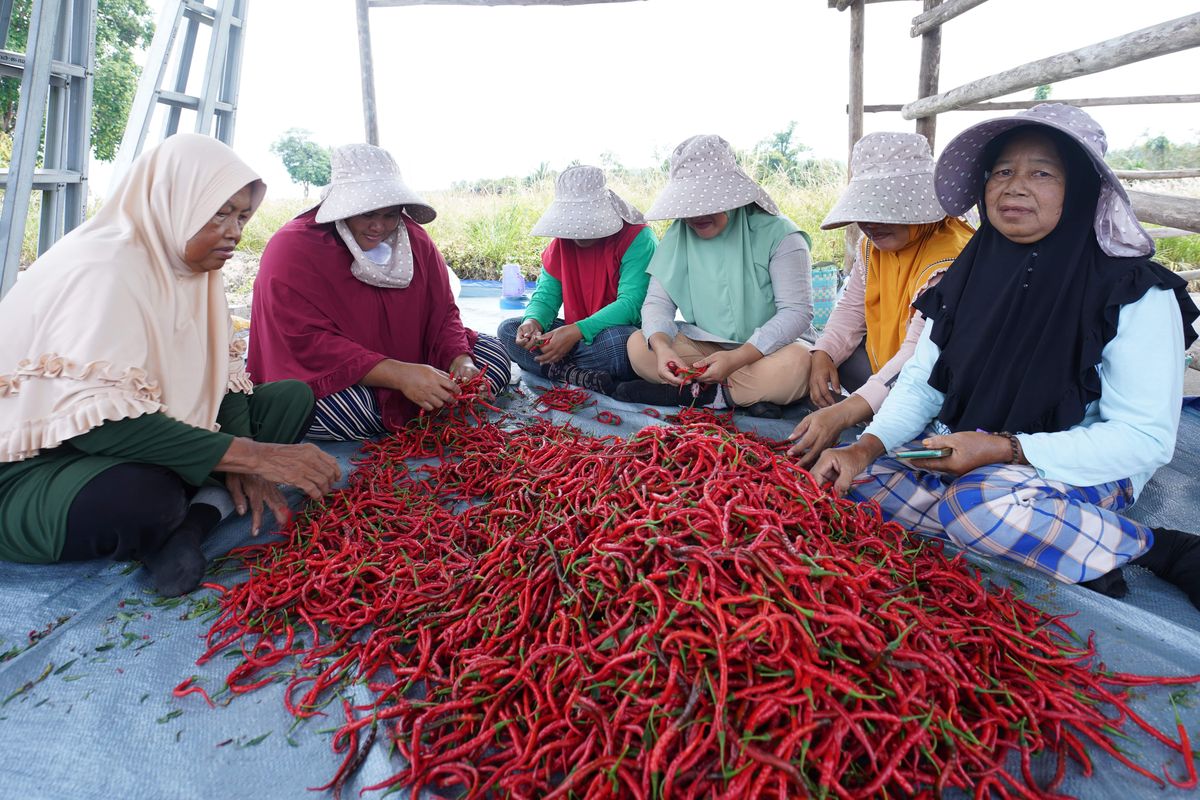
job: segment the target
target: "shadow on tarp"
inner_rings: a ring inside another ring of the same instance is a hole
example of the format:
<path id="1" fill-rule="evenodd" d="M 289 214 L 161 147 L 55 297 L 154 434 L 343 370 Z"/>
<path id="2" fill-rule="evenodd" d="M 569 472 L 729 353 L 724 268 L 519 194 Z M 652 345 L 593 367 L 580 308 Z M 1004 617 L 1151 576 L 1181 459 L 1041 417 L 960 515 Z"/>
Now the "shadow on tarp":
<path id="1" fill-rule="evenodd" d="M 237 659 L 219 657 L 198 668 L 215 593 L 202 590 L 183 600 L 164 601 L 153 595 L 145 571 L 136 565 L 99 562 L 34 567 L 0 562 L 0 715 L 0 798 L 31 800 L 271 798 L 303 798 L 333 775 L 341 758 L 332 752 L 329 729 L 338 725 L 340 711 L 296 725 L 282 704 L 283 681 L 234 699 L 219 690 Z M 1026 599 L 1053 614 L 1074 614 L 1069 623 L 1082 637 L 1095 630 L 1098 651 L 1109 668 L 1146 674 L 1179 675 L 1200 671 L 1200 614 L 1179 591 L 1140 569 L 1128 568 L 1129 597 L 1115 600 L 1046 579 L 1025 568 L 992 564 L 985 566 L 994 581 L 1011 584 Z M 1175 459 L 1146 487 L 1131 515 L 1151 524 L 1193 529 L 1200 518 L 1200 409 L 1185 407 Z M 1094 778 L 1084 780 L 1072 766 L 1060 791 L 1085 798 L 1164 798 L 1192 796 L 1178 789 L 1161 790 L 1100 753 Z M 627 435 L 648 424 L 667 424 L 641 413 L 641 408 L 599 397 L 598 404 L 571 415 L 551 411 L 543 415 L 557 422 L 569 422 L 594 435 Z M 1164 731 L 1175 731 L 1174 693 L 1178 712 L 1194 741 L 1200 741 L 1200 689 L 1138 689 L 1134 706 Z M 344 794 L 352 798 L 362 786 L 385 780 L 402 766 L 378 744 Z M 210 557 L 251 541 L 248 520 L 236 518 L 224 523 L 204 544 Z M 1180 771 L 1179 758 L 1137 731 L 1127 748 L 1152 770 L 1167 761 Z M 795 421 L 739 418 L 739 425 L 777 439 L 788 435 Z M 192 674 L 218 703 L 211 710 L 197 694 L 175 699 L 171 689 Z M 356 444 L 322 444 L 348 472 Z M 520 384 L 527 397 L 506 399 L 514 412 L 532 414 L 533 386 Z M 601 424 L 594 417 L 603 408 L 623 418 L 619 426 Z M 360 702 L 368 699 L 361 684 L 352 690 Z M 1040 765 L 1039 777 L 1048 777 L 1048 765 Z"/>

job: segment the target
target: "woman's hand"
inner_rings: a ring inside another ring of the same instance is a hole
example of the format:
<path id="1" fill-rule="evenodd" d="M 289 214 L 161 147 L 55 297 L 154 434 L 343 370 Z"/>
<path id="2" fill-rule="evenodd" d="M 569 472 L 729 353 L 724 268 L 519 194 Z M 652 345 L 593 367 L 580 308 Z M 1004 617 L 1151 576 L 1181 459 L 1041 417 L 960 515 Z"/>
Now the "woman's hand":
<path id="1" fill-rule="evenodd" d="M 656 333 L 651 338 L 651 348 L 656 357 L 658 376 L 666 383 L 676 386 L 684 385 L 684 380 L 677 376 L 671 366 L 678 369 L 684 366 L 681 358 L 676 352 L 666 334 Z"/>
<path id="2" fill-rule="evenodd" d="M 695 368 L 707 367 L 704 372 L 695 378 L 696 382 L 707 383 L 723 383 L 737 370 L 762 358 L 762 353 L 752 345 L 745 344 L 733 350 L 719 350 L 695 362 L 691 366 Z"/>
<path id="3" fill-rule="evenodd" d="M 809 398 L 819 408 L 823 409 L 833 405 L 840 395 L 841 389 L 837 367 L 830 356 L 822 350 L 812 350 L 811 355 L 811 364 L 809 378 Z"/>
<path id="4" fill-rule="evenodd" d="M 812 466 L 823 451 L 835 444 L 844 430 L 871 417 L 872 411 L 869 404 L 859 396 L 853 396 L 828 407 L 822 408 L 808 415 L 799 423 L 788 437 L 788 441 L 797 442 L 788 451 L 789 455 L 800 456 L 799 465 L 807 468 Z"/>
<path id="5" fill-rule="evenodd" d="M 832 491 L 839 496 L 844 496 L 851 488 L 854 478 L 861 473 L 877 458 L 885 452 L 882 442 L 873 435 L 866 434 L 855 443 L 846 447 L 829 449 L 822 454 L 810 473 L 819 484 L 832 483 Z"/>
<path id="6" fill-rule="evenodd" d="M 402 363 L 396 374 L 396 388 L 403 393 L 406 398 L 426 411 L 433 411 L 441 408 L 452 401 L 460 392 L 460 388 L 450 375 L 429 365 L 424 364 Z"/>
<path id="7" fill-rule="evenodd" d="M 341 478 L 341 471 L 336 460 L 312 444 L 274 444 L 257 442 L 248 438 L 235 438 L 214 471 L 252 476 L 271 484 L 284 484 L 296 487 L 313 499 L 318 499 L 328 492 L 334 483 Z"/>
<path id="8" fill-rule="evenodd" d="M 542 335 L 540 339 L 541 354 L 534 359 L 539 364 L 547 365 L 556 363 L 564 359 L 583 337 L 582 333 L 576 324 L 567 324 Z"/>
<path id="9" fill-rule="evenodd" d="M 516 331 L 515 338 L 515 343 L 524 349 L 531 351 L 537 348 L 540 343 L 540 337 L 543 331 L 541 325 L 537 320 L 531 319 L 526 319 L 519 326 Z"/>
<path id="10" fill-rule="evenodd" d="M 466 382 L 477 376 L 481 371 L 473 360 L 471 354 L 467 353 L 457 357 L 450 363 L 450 375 L 459 382 Z"/>
<path id="11" fill-rule="evenodd" d="M 290 516 L 290 510 L 284 497 L 276 484 L 271 483 L 256 475 L 232 473 L 226 473 L 226 486 L 232 497 L 236 511 L 242 517 L 249 510 L 252 516 L 252 536 L 257 536 L 261 527 L 264 509 L 269 509 L 279 524 L 286 524 Z"/>
<path id="12" fill-rule="evenodd" d="M 950 448 L 954 451 L 949 456 L 933 459 L 912 459 L 911 464 L 920 469 L 945 473 L 960 476 L 985 465 L 1010 463 L 1012 456 L 1011 444 L 1007 438 L 983 432 L 960 432 L 947 435 L 935 435 L 922 440 L 922 446 L 929 448 Z"/>

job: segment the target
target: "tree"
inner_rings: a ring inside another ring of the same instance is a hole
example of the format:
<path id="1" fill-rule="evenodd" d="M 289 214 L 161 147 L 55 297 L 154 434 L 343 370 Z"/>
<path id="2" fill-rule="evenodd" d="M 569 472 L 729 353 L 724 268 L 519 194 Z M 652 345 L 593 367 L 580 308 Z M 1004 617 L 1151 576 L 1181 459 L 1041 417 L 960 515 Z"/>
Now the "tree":
<path id="1" fill-rule="evenodd" d="M 330 182 L 331 176 L 330 150 L 311 141 L 308 137 L 311 132 L 303 129 L 291 128 L 271 145 L 271 152 L 279 157 L 293 182 L 301 184 L 306 199 L 311 185 L 324 186 Z"/>
<path id="2" fill-rule="evenodd" d="M 762 177 L 777 173 L 794 183 L 799 180 L 802 170 L 799 156 L 810 149 L 801 143 L 793 142 L 793 136 L 797 123 L 792 120 L 784 130 L 775 133 L 759 142 L 755 147 L 752 154 Z"/>
<path id="3" fill-rule="evenodd" d="M 1052 85 L 1048 84 L 1036 86 L 1033 99 L 1037 101 L 1046 101 L 1050 99 L 1052 91 Z"/>
<path id="4" fill-rule="evenodd" d="M 99 161 L 111 161 L 115 158 L 126 124 L 133 97 L 136 91 L 140 70 L 133 59 L 133 52 L 147 47 L 154 35 L 153 15 L 145 0 L 99 0 L 97 10 L 95 63 L 92 118 L 92 152 Z M 12 135 L 16 124 L 20 78 L 0 78 L 0 131 Z M 7 47 L 19 51 L 26 50 L 32 0 L 15 0 Z"/>

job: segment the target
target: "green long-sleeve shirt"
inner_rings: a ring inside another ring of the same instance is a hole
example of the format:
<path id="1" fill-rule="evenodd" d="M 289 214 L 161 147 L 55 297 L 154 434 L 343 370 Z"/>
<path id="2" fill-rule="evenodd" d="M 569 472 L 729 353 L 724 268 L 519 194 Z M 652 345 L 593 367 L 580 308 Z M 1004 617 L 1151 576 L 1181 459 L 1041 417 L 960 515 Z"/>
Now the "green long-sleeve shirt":
<path id="1" fill-rule="evenodd" d="M 591 344 L 595 336 L 607 328 L 622 325 L 640 325 L 641 308 L 647 292 L 649 277 L 646 268 L 657 247 L 657 238 L 648 226 L 634 238 L 621 260 L 616 299 L 586 318 L 576 322 L 585 343 Z M 539 276 L 535 290 L 528 304 L 523 318 L 536 320 L 543 329 L 547 331 L 556 318 L 563 301 L 562 283 L 543 268 Z"/>

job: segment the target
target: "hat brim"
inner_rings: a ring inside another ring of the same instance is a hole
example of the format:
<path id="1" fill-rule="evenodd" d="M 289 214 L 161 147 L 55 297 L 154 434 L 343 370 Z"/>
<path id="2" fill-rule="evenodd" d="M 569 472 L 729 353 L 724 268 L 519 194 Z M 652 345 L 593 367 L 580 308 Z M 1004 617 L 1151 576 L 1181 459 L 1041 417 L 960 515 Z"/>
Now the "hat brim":
<path id="1" fill-rule="evenodd" d="M 719 213 L 741 207 L 753 202 L 769 214 L 779 215 L 779 208 L 765 190 L 747 176 L 738 174 L 730 183 L 721 187 L 720 191 L 714 190 L 712 177 L 678 178 L 670 180 L 644 215 L 647 220 L 680 219 Z"/>
<path id="2" fill-rule="evenodd" d="M 420 224 L 428 224 L 436 218 L 436 210 L 402 182 L 391 178 L 383 180 L 338 184 L 332 184 L 326 189 L 315 217 L 316 223 L 327 223 L 376 210 L 396 206 L 403 206 L 407 214 Z"/>
<path id="3" fill-rule="evenodd" d="M 935 192 L 932 172 L 928 172 L 918 175 L 852 179 L 820 226 L 824 231 L 856 223 L 903 224 L 915 225 L 937 222 L 945 218 L 946 214 Z"/>
<path id="4" fill-rule="evenodd" d="M 603 238 L 619 232 L 627 222 L 641 224 L 645 220 L 638 211 L 609 190 L 604 197 L 588 200 L 554 200 L 531 229 L 531 235 L 550 238 L 589 239 Z"/>
<path id="5" fill-rule="evenodd" d="M 951 141 L 938 159 L 935 169 L 935 187 L 939 201 L 948 214 L 959 216 L 979 202 L 984 182 L 983 154 L 988 145 L 998 136 L 1017 127 L 1038 126 L 1055 130 L 1067 136 L 1086 154 L 1102 180 L 1102 202 L 1098 203 L 1094 226 L 1102 249 L 1111 256 L 1122 257 L 1153 254 L 1153 241 L 1138 222 L 1127 193 L 1112 169 L 1098 154 L 1080 140 L 1077 132 L 1067 124 L 1026 115 L 1014 115 L 988 120 L 966 129 Z"/>

